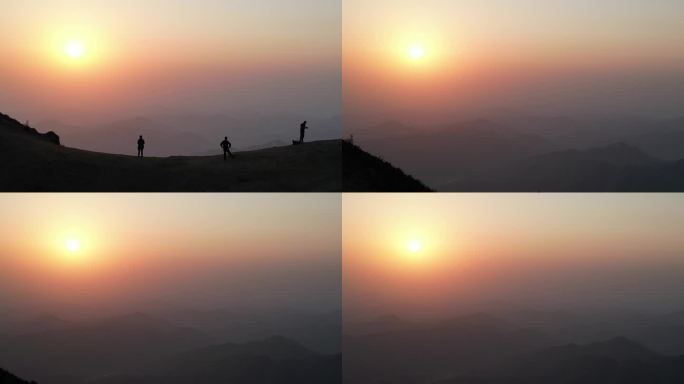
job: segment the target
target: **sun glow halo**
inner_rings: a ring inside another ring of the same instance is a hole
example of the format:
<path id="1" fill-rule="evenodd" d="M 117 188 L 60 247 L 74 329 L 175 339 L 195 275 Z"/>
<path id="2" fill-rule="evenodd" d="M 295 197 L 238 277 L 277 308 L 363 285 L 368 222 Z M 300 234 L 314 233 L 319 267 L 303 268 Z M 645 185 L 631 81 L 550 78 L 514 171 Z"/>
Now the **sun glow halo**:
<path id="1" fill-rule="evenodd" d="M 41 54 L 48 55 L 52 64 L 76 73 L 82 73 L 98 68 L 104 64 L 109 65 L 112 58 L 111 54 L 113 41 L 99 31 L 98 28 L 91 26 L 83 26 L 81 27 L 54 27 L 49 35 L 45 36 L 42 45 Z M 106 55 L 104 49 L 106 47 Z"/>
<path id="2" fill-rule="evenodd" d="M 419 240 L 415 239 L 413 239 L 408 242 L 406 246 L 409 252 L 414 253 L 420 252 L 422 248 L 422 244 Z"/>
<path id="3" fill-rule="evenodd" d="M 425 55 L 425 51 L 423 47 L 419 45 L 414 45 L 409 48 L 408 53 L 409 56 L 412 60 L 417 61 L 423 59 Z"/>
<path id="4" fill-rule="evenodd" d="M 68 251 L 72 253 L 78 252 L 81 248 L 81 244 L 80 240 L 74 238 L 70 238 L 66 240 L 64 244 L 67 250 Z"/>
<path id="5" fill-rule="evenodd" d="M 78 59 L 84 56 L 86 52 L 86 46 L 82 41 L 78 40 L 69 40 L 64 46 L 64 52 L 69 58 L 74 59 Z"/>

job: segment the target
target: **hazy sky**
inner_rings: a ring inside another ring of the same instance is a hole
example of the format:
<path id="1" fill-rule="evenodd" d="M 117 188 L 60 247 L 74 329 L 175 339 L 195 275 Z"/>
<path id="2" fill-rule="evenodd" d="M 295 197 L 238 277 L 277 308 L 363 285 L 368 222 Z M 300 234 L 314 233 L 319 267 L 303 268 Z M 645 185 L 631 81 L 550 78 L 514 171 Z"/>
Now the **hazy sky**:
<path id="1" fill-rule="evenodd" d="M 339 308 L 340 286 L 340 196 L 331 194 L 6 194 L 0 197 L 0 234 L 0 306 L 42 312 L 62 308 L 101 308 L 123 310 L 143 308 L 146 302 L 166 302 L 170 305 L 209 308 L 231 305 L 294 307 L 301 309 L 330 310 Z"/>
<path id="2" fill-rule="evenodd" d="M 655 116 L 681 115 L 684 104 L 684 2 L 676 0 L 576 1 L 509 0 L 467 1 L 439 0 L 413 1 L 403 0 L 343 1 L 344 93 L 345 113 L 351 115 L 366 114 L 418 119 L 426 119 L 481 114 L 502 109 L 543 114 L 645 114 Z"/>
<path id="3" fill-rule="evenodd" d="M 0 44 L 3 48 L 3 59 L 0 63 L 0 102 L 4 111 L 22 120 L 33 119 L 58 118 L 72 122 L 149 113 L 210 113 L 249 109 L 265 113 L 282 112 L 313 114 L 323 117 L 340 113 L 340 77 L 341 3 L 333 0 L 199 1 L 84 1 L 28 0 L 5 5 L 0 16 Z"/>
<path id="4" fill-rule="evenodd" d="M 684 223 L 684 197 L 677 194 L 401 194 L 346 194 L 343 198 L 343 286 L 345 315 L 395 313 L 418 317 L 430 315 L 527 306 L 566 309 L 570 307 L 623 307 L 641 309 L 680 309 L 684 290 L 684 237 L 680 236 Z"/>

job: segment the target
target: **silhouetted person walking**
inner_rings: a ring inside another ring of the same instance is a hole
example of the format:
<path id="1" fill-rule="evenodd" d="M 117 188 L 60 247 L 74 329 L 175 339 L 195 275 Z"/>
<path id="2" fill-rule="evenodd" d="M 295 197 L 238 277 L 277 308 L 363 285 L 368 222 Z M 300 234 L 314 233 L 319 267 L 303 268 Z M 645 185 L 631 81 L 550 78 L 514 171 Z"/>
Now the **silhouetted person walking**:
<path id="1" fill-rule="evenodd" d="M 224 161 L 227 159 L 226 154 L 230 155 L 231 158 L 234 158 L 234 156 L 230 151 L 230 147 L 231 149 L 232 145 L 228 140 L 226 136 L 223 141 L 222 141 L 220 145 L 223 150 Z"/>
<path id="2" fill-rule="evenodd" d="M 307 125 L 307 121 L 304 121 L 304 122 L 300 124 L 300 137 L 299 142 L 302 143 L 303 143 L 304 138 L 305 134 L 305 130 L 308 129 Z"/>
<path id="3" fill-rule="evenodd" d="M 141 158 L 143 157 L 143 153 L 145 144 L 145 142 L 142 135 L 141 134 L 137 142 L 138 148 L 138 154 L 137 156 Z"/>

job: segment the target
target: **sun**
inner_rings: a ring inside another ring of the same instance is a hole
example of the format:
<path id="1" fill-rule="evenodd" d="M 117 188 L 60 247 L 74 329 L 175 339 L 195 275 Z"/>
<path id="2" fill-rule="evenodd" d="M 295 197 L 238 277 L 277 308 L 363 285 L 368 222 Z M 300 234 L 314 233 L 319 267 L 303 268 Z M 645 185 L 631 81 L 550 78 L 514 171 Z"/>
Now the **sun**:
<path id="1" fill-rule="evenodd" d="M 92 251 L 91 247 L 84 243 L 84 238 L 79 236 L 70 235 L 62 238 L 62 249 L 59 253 L 59 260 L 63 266 L 74 267 L 89 265 L 93 263 L 92 255 Z"/>
<path id="2" fill-rule="evenodd" d="M 113 41 L 96 28 L 84 27 L 62 27 L 61 29 L 57 28 L 46 35 L 42 44 L 44 52 L 51 60 L 55 64 L 66 70 L 75 74 L 80 73 L 89 72 L 96 69 L 110 61 Z"/>
<path id="3" fill-rule="evenodd" d="M 86 222 L 79 218 L 76 220 L 70 217 L 63 217 L 54 220 L 44 232 L 45 240 L 40 242 L 42 248 L 40 253 L 44 255 L 45 261 L 56 267 L 54 268 L 69 270 L 93 266 L 100 263 L 100 256 L 102 255 L 103 245 L 106 238 L 102 236 L 98 228 L 101 224 L 97 222 L 90 221 Z"/>
<path id="4" fill-rule="evenodd" d="M 426 79 L 422 76 L 439 76 L 447 71 L 451 71 L 457 63 L 463 60 L 457 58 L 455 50 L 456 43 L 446 43 L 442 36 L 436 33 L 423 32 L 425 33 L 413 33 L 409 36 L 403 35 L 398 35 L 393 42 L 389 43 L 387 49 L 391 50 L 391 65 L 396 66 L 401 75 L 405 75 L 407 72 L 421 75 L 420 79 Z"/>
<path id="5" fill-rule="evenodd" d="M 412 236 L 405 237 L 402 245 L 402 249 L 399 254 L 405 263 L 412 267 L 416 267 L 420 265 L 425 266 L 432 264 L 433 258 L 433 249 L 429 249 L 424 237 Z"/>
<path id="6" fill-rule="evenodd" d="M 74 238 L 70 238 L 65 240 L 64 245 L 67 251 L 71 253 L 75 253 L 78 252 L 81 248 L 81 241 L 78 239 Z"/>
<path id="7" fill-rule="evenodd" d="M 64 46 L 64 54 L 72 59 L 78 59 L 84 56 L 86 52 L 86 45 L 82 41 L 78 40 L 69 40 Z"/>
<path id="8" fill-rule="evenodd" d="M 418 61 L 424 58 L 425 54 L 425 49 L 420 45 L 414 45 L 410 46 L 407 53 L 410 58 L 415 61 Z"/>
<path id="9" fill-rule="evenodd" d="M 422 249 L 422 243 L 421 241 L 416 239 L 412 239 L 407 242 L 406 247 L 408 251 L 414 254 L 420 252 Z"/>

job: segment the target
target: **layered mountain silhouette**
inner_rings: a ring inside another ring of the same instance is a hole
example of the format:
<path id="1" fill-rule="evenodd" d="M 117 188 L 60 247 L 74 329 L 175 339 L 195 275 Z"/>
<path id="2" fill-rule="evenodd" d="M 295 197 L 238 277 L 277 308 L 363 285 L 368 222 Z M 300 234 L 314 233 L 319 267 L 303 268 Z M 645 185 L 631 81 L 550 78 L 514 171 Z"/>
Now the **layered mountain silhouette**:
<path id="1" fill-rule="evenodd" d="M 69 322 L 57 316 L 49 314 L 42 314 L 44 315 L 37 316 L 27 320 L 19 321 L 6 321 L 0 324 L 0 326 L 6 332 L 17 335 L 57 329 L 65 328 L 71 325 Z"/>
<path id="2" fill-rule="evenodd" d="M 194 377 L 201 377 L 201 382 L 242 382 L 265 383 L 339 383 L 341 376 L 341 361 L 339 355 L 321 355 L 312 351 L 289 339 L 279 336 L 274 336 L 267 339 L 241 344 L 227 343 L 190 352 L 178 357 L 170 374 L 173 378 Z"/>
<path id="3" fill-rule="evenodd" d="M 521 158 L 542 153 L 549 150 L 558 149 L 555 145 L 537 134 L 510 132 L 495 123 L 484 120 L 477 120 L 438 129 L 412 129 L 413 133 L 406 133 L 406 128 L 396 123 L 391 125 L 383 124 L 374 127 L 359 135 L 357 140 L 362 148 L 375 155 L 379 155 L 409 173 L 419 178 L 429 185 L 439 187 L 452 177 L 479 173 L 483 170 Z"/>
<path id="4" fill-rule="evenodd" d="M 103 384 L 174 383 L 180 384 L 203 383 L 213 384 L 228 383 L 279 384 L 294 384 L 341 383 L 342 368 L 340 355 L 322 355 L 311 351 L 291 340 L 280 336 L 274 336 L 266 339 L 242 344 L 226 343 L 189 351 L 177 355 L 163 362 L 152 372 L 133 374 L 117 374 L 89 380 L 89 383 Z"/>
<path id="5" fill-rule="evenodd" d="M 360 146 L 371 153 L 383 158 L 418 178 L 434 189 L 442 191 L 490 191 L 495 192 L 518 191 L 596 192 L 611 191 L 684 191 L 684 119 L 656 120 L 637 118 L 591 119 L 516 117 L 506 116 L 501 122 L 481 119 L 437 127 L 409 127 L 400 123 L 385 123 L 357 131 L 347 130 L 355 135 Z"/>
<path id="6" fill-rule="evenodd" d="M 406 174 L 400 169 L 395 167 L 390 163 L 368 153 L 357 146 L 347 141 L 342 141 L 343 165 L 343 170 L 342 174 L 343 182 L 343 190 L 347 192 L 361 192 L 366 191 L 389 192 L 427 192 L 431 191 L 429 188 L 416 179 Z"/>
<path id="7" fill-rule="evenodd" d="M 519 319 L 515 321 L 482 313 L 426 323 L 405 322 L 395 317 L 384 317 L 372 322 L 374 331 L 369 333 L 368 322 L 345 325 L 344 354 L 345 383 L 432 384 L 512 383 L 519 384 L 566 383 L 604 384 L 609 383 L 680 383 L 684 378 L 684 354 L 663 354 L 631 338 L 620 336 L 579 343 L 565 341 L 569 335 L 562 330 L 571 327 L 581 334 L 590 323 L 585 315 L 582 321 L 571 313 L 564 319 L 558 317 L 549 321 L 559 327 L 555 330 L 547 327 L 543 330 L 531 327 Z M 661 316 L 631 321 L 626 312 L 619 315 L 623 320 L 605 324 L 615 332 L 621 332 L 622 325 L 632 323 L 624 329 L 630 330 L 637 324 L 648 327 L 668 322 Z M 645 335 L 637 336 L 650 343 L 651 339 Z M 536 322 L 528 315 L 529 323 Z M 605 321 L 596 319 L 601 325 Z"/>
<path id="8" fill-rule="evenodd" d="M 341 357 L 338 350 L 329 353 L 312 350 L 289 337 L 274 335 L 242 342 L 216 342 L 217 338 L 200 330 L 178 325 L 156 316 L 140 312 L 97 320 L 76 322 L 51 326 L 56 321 L 46 321 L 48 328 L 25 333 L 25 328 L 14 328 L 13 332 L 0 338 L 0 363 L 18 375 L 35 379 L 40 383 L 62 384 L 149 383 L 210 383 L 245 382 L 261 384 L 318 383 L 339 383 L 341 379 Z"/>
<path id="9" fill-rule="evenodd" d="M 533 156 L 482 172 L 478 176 L 465 177 L 457 181 L 453 181 L 444 186 L 445 190 L 478 191 L 522 191 L 567 192 L 603 192 L 620 191 L 629 192 L 674 191 L 684 190 L 684 161 L 672 162 L 663 161 L 647 154 L 635 147 L 624 143 L 616 143 L 605 147 L 582 150 L 564 150 Z"/>
<path id="10" fill-rule="evenodd" d="M 476 371 L 491 367 L 498 367 L 508 360 L 551 344 L 547 336 L 536 331 L 517 328 L 497 318 L 484 314 L 478 314 L 425 325 L 421 325 L 394 331 L 383 331 L 372 334 L 345 336 L 343 353 L 346 383 L 384 382 L 391 383 L 427 383 L 434 378 L 461 372 Z"/>
<path id="11" fill-rule="evenodd" d="M 364 335 L 377 333 L 398 331 L 415 327 L 414 323 L 405 320 L 396 315 L 387 314 L 370 320 L 354 323 L 347 323 L 345 327 L 345 331 L 350 334 L 357 335 Z"/>
<path id="12" fill-rule="evenodd" d="M 2 115 L 0 128 L 0 191 L 20 191 L 127 192 L 146 191 L 150 192 L 236 191 L 254 192 L 269 191 L 340 191 L 342 158 L 340 140 L 309 142 L 296 146 L 287 146 L 240 152 L 232 160 L 224 162 L 221 156 L 186 156 L 137 158 L 133 156 L 118 155 L 74 149 L 59 145 L 59 137 L 52 132 L 43 135 L 8 116 Z M 133 154 L 138 135 L 133 135 L 130 139 Z M 222 136 L 218 136 L 215 144 L 217 148 Z M 153 144 L 149 137 L 148 146 Z"/>
<path id="13" fill-rule="evenodd" d="M 193 310 L 175 311 L 167 315 L 174 319 L 176 324 L 195 329 L 199 329 L 208 334 L 216 340 L 230 340 L 236 342 L 246 342 L 252 340 L 265 338 L 275 333 L 298 341 L 308 348 L 323 353 L 338 353 L 341 347 L 340 342 L 341 315 L 340 311 L 333 311 L 325 313 L 311 313 L 288 309 L 272 309 L 266 310 L 254 308 L 231 307 L 205 310 Z"/>
<path id="14" fill-rule="evenodd" d="M 612 384 L 679 383 L 684 377 L 684 357 L 664 357 L 626 338 L 616 338 L 584 345 L 571 344 L 544 349 L 519 359 L 506 368 L 492 371 L 457 375 L 450 378 L 431 381 L 431 383 L 436 384 L 493 383 L 532 384 L 560 383 L 575 384 Z"/>
<path id="15" fill-rule="evenodd" d="M 208 344 L 212 341 L 208 336 L 197 330 L 175 326 L 163 320 L 142 314 L 132 314 L 56 329 L 47 330 L 4 337 L 0 342 L 4 346 L 0 351 L 0 361 L 20 374 L 31 373 L 42 382 L 45 377 L 52 380 L 63 374 L 85 377 L 108 371 L 122 371 L 138 369 L 146 366 L 161 356 L 169 356 L 174 353 Z"/>
<path id="16" fill-rule="evenodd" d="M 538 384 L 561 381 L 570 384 L 589 384 L 612 383 L 630 384 L 653 383 L 677 383 L 684 380 L 684 356 L 674 357 L 665 357 L 654 352 L 631 340 L 624 338 L 613 339 L 584 345 L 568 345 L 550 348 L 546 349 L 526 358 L 526 360 L 511 373 L 503 375 L 512 383 Z"/>

